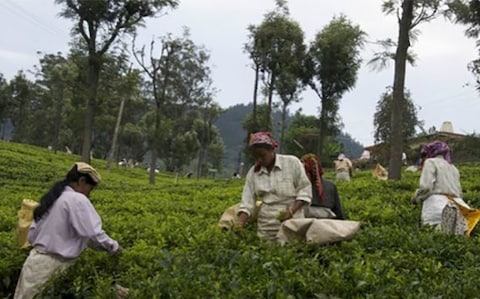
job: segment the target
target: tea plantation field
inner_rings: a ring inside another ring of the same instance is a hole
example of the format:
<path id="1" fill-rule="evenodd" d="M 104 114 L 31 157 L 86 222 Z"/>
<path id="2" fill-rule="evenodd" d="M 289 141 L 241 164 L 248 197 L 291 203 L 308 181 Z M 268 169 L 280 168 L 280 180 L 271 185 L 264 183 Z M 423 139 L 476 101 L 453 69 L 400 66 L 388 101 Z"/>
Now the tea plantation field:
<path id="1" fill-rule="evenodd" d="M 401 181 L 378 181 L 373 179 L 370 171 L 356 172 L 352 182 L 337 184 L 348 219 L 362 221 L 363 227 L 353 240 L 334 245 L 320 246 L 302 243 L 290 244 L 283 247 L 257 240 L 254 225 L 239 233 L 223 232 L 216 228 L 217 222 L 224 209 L 239 201 L 244 180 L 211 180 L 180 177 L 177 182 L 171 174 L 158 174 L 156 184 L 149 185 L 147 172 L 142 169 L 128 169 L 115 166 L 108 172 L 104 160 L 93 160 L 92 164 L 103 175 L 103 181 L 92 194 L 92 201 L 103 220 L 104 229 L 124 247 L 122 255 L 111 257 L 105 253 L 88 249 L 64 275 L 52 281 L 42 298 L 114 298 L 114 282 L 130 288 L 130 298 L 409 298 L 480 298 L 480 228 L 476 228 L 469 238 L 441 234 L 419 226 L 421 208 L 410 205 L 410 198 L 418 184 L 419 173 L 403 173 Z M 26 145 L 0 142 L 0 298 L 11 298 L 17 279 L 28 250 L 19 249 L 15 240 L 16 214 L 23 198 L 37 199 L 57 180 L 61 179 L 79 157 Z M 460 169 L 465 200 L 474 207 L 480 207 L 480 164 L 457 165 Z M 326 177 L 333 178 L 333 173 L 327 171 Z"/>

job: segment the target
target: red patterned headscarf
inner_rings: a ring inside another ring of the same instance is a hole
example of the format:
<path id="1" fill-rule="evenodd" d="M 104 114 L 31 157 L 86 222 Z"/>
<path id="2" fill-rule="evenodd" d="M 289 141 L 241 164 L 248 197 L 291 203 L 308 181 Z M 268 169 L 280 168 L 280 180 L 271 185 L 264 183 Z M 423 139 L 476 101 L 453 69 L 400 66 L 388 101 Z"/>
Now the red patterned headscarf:
<path id="1" fill-rule="evenodd" d="M 249 146 L 250 148 L 254 146 L 264 146 L 266 145 L 274 149 L 278 146 L 278 144 L 273 138 L 271 132 L 257 132 L 255 133 L 251 133 L 249 139 Z M 254 167 L 254 172 L 259 172 L 261 168 L 261 163 L 257 162 Z"/>
<path id="2" fill-rule="evenodd" d="M 249 146 L 264 144 L 265 145 L 269 145 L 275 148 L 279 145 L 278 144 L 273 138 L 271 132 L 257 132 L 255 133 L 251 133 L 250 135 L 249 142 Z"/>
<path id="3" fill-rule="evenodd" d="M 325 199 L 325 195 L 323 191 L 322 183 L 321 179 L 323 172 L 321 165 L 320 159 L 314 154 L 306 154 L 300 158 L 304 165 L 306 173 L 310 180 L 313 185 L 314 183 L 319 195 L 320 200 L 322 201 Z"/>
<path id="4" fill-rule="evenodd" d="M 421 150 L 421 154 L 425 157 L 424 159 L 432 158 L 441 155 L 445 158 L 445 160 L 451 164 L 452 163 L 451 158 L 451 152 L 449 147 L 445 142 L 439 141 L 433 141 L 433 142 L 423 145 Z"/>

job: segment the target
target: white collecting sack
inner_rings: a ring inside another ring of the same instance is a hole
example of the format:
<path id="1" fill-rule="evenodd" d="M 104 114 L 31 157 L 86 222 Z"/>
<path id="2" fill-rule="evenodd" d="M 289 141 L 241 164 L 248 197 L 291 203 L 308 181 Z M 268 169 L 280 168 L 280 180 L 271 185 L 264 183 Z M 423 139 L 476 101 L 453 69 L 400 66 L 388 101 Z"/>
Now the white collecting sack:
<path id="1" fill-rule="evenodd" d="M 284 244 L 290 241 L 297 240 L 311 242 L 317 244 L 325 244 L 348 240 L 353 238 L 360 228 L 361 224 L 359 221 L 342 220 L 332 219 L 320 219 L 306 218 L 300 219 L 289 219 L 281 224 L 277 237 L 278 242 Z"/>

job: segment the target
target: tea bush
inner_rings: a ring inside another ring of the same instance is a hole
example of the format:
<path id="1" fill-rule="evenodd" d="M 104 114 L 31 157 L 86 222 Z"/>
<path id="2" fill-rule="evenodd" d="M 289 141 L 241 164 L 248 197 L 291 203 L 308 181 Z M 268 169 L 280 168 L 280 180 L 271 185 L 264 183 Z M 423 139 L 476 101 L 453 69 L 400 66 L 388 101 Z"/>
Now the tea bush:
<path id="1" fill-rule="evenodd" d="M 357 172 L 351 182 L 337 184 L 347 218 L 363 222 L 361 230 L 353 240 L 332 245 L 322 246 L 300 243 L 289 244 L 283 247 L 258 240 L 254 224 L 241 232 L 221 232 L 216 225 L 223 211 L 240 200 L 243 180 L 213 180 L 175 177 L 169 174 L 159 174 L 155 185 L 148 184 L 148 174 L 145 170 L 114 167 L 108 172 L 104 160 L 93 160 L 91 164 L 101 172 L 103 181 L 92 194 L 92 201 L 103 220 L 104 229 L 124 247 L 122 255 L 110 257 L 102 252 L 87 250 L 67 272 L 51 281 L 42 298 L 57 298 L 64 296 L 79 298 L 113 298 L 113 284 L 118 283 L 130 289 L 130 298 L 400 298 L 479 298 L 477 271 L 480 266 L 480 244 L 476 228 L 470 238 L 440 234 L 428 228 L 420 227 L 420 207 L 411 206 L 410 199 L 418 183 L 419 173 L 404 173 L 400 181 L 384 181 L 374 180 L 369 170 Z M 80 157 L 26 145 L 0 142 L 0 298 L 12 297 L 20 270 L 29 251 L 17 248 L 15 237 L 16 214 L 23 198 L 37 199 L 57 180 L 61 179 L 69 168 Z M 460 169 L 465 200 L 474 206 L 480 207 L 480 168 L 478 164 L 457 165 Z M 327 171 L 326 178 L 333 178 L 333 173 Z"/>

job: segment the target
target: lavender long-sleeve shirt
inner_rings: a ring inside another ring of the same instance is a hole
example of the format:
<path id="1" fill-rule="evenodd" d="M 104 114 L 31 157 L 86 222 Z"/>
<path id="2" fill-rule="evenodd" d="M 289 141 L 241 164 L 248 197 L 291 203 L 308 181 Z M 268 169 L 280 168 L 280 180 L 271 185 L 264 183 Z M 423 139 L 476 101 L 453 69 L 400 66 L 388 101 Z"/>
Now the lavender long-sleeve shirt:
<path id="1" fill-rule="evenodd" d="M 74 191 L 71 187 L 67 186 L 51 208 L 38 222 L 33 221 L 29 231 L 28 238 L 30 243 L 37 249 L 50 253 L 57 254 L 68 259 L 77 257 L 89 246 L 99 249 L 104 249 L 110 253 L 114 253 L 118 250 L 119 246 L 118 242 L 109 237 L 102 229 L 102 223 L 98 214 L 88 198 L 84 194 Z"/>

